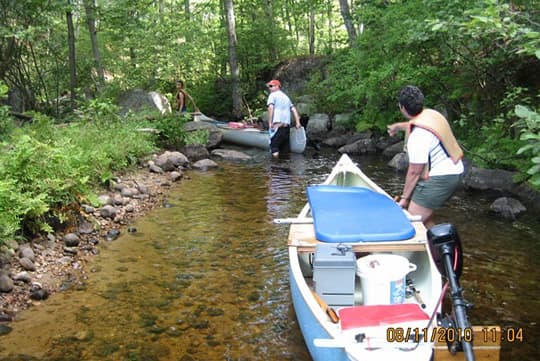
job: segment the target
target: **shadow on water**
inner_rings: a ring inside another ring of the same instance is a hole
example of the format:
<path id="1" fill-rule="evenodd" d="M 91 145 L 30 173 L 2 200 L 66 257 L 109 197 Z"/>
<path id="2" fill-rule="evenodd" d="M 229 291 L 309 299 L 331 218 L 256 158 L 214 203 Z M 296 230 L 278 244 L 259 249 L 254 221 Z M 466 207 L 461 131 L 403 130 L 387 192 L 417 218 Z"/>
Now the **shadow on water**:
<path id="1" fill-rule="evenodd" d="M 288 231 L 287 227 L 272 224 L 272 218 L 292 217 L 304 206 L 306 185 L 323 181 L 339 156 L 333 154 L 316 156 L 293 155 L 288 159 L 262 161 L 247 165 L 223 164 L 219 171 L 207 173 L 191 173 L 191 179 L 180 182 L 169 195 L 170 208 L 157 209 L 134 225 L 139 232 L 121 236 L 118 240 L 102 245 L 102 253 L 88 268 L 92 270 L 84 288 L 53 295 L 48 301 L 21 313 L 18 321 L 11 324 L 12 332 L 0 338 L 0 360 L 299 360 L 310 360 L 297 326 L 288 290 L 287 259 L 285 241 Z M 490 218 L 486 211 L 489 200 L 460 192 L 446 209 L 439 213 L 439 221 L 456 223 L 465 248 L 465 268 L 462 280 L 466 297 L 477 306 L 471 313 L 473 324 L 499 324 L 506 327 L 523 328 L 525 343 L 503 342 L 503 360 L 536 360 L 535 342 L 540 336 L 537 331 L 538 287 L 540 255 L 536 246 L 539 226 L 534 219 L 507 223 Z M 392 194 L 400 192 L 404 176 L 389 170 L 378 158 L 356 158 L 366 173 Z"/>

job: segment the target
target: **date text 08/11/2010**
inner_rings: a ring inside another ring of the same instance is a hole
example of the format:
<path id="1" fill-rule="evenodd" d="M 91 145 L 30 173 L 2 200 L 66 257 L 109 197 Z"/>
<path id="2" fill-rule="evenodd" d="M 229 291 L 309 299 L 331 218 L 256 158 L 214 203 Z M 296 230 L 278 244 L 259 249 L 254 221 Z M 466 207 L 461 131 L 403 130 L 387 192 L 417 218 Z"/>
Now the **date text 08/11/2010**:
<path id="1" fill-rule="evenodd" d="M 441 327 L 429 329 L 425 328 L 418 328 L 388 327 L 386 334 L 387 342 L 421 342 L 458 342 L 473 342 L 473 328 L 460 329 L 450 328 L 441 328 Z M 495 343 L 499 341 L 512 343 L 517 342 L 524 342 L 523 328 L 512 328 L 485 327 L 481 329 L 481 335 L 483 343 L 491 342 Z M 431 335 L 429 334 L 431 330 Z"/>

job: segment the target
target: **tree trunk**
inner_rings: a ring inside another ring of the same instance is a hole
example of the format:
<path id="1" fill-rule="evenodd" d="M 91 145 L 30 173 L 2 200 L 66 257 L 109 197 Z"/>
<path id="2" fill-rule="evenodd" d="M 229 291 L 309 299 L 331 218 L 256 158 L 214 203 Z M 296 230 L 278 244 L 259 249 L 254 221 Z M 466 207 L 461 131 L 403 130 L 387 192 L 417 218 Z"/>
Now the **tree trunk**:
<path id="1" fill-rule="evenodd" d="M 267 0 L 265 8 L 266 15 L 269 20 L 268 23 L 268 29 L 270 36 L 271 41 L 270 42 L 270 49 L 269 47 L 270 59 L 271 61 L 277 60 L 279 56 L 274 34 L 276 33 L 275 26 L 274 15 L 274 11 L 271 0 Z"/>
<path id="2" fill-rule="evenodd" d="M 341 14 L 343 18 L 346 29 L 348 34 L 349 40 L 349 46 L 353 48 L 356 42 L 356 36 L 357 38 L 356 30 L 352 21 L 352 20 L 349 7 L 348 0 L 339 0 Z"/>
<path id="3" fill-rule="evenodd" d="M 191 28 L 191 19 L 190 0 L 184 0 L 184 8 L 185 14 L 186 26 L 184 27 L 186 30 L 184 34 L 186 38 L 186 42 L 190 44 L 193 42 L 193 36 Z"/>
<path id="4" fill-rule="evenodd" d="M 239 77 L 239 70 L 236 50 L 237 44 L 237 39 L 235 25 L 235 20 L 233 0 L 225 0 L 226 19 L 226 23 L 228 38 L 229 62 L 231 72 L 232 90 L 233 116 L 240 120 L 242 116 L 242 108 L 241 93 Z"/>
<path id="5" fill-rule="evenodd" d="M 91 42 L 94 59 L 96 67 L 96 71 L 98 76 L 98 87 L 102 86 L 105 82 L 104 71 L 101 63 L 97 37 L 97 32 L 95 24 L 95 16 L 94 12 L 96 5 L 95 0 L 85 0 L 85 8 L 87 19 L 87 23 L 90 35 Z"/>
<path id="6" fill-rule="evenodd" d="M 75 47 L 75 41 L 73 21 L 71 9 L 66 12 L 66 17 L 68 32 L 69 61 L 70 77 L 70 103 L 71 109 L 75 108 L 76 93 L 77 83 L 76 66 Z M 68 5 L 69 7 L 72 1 L 68 0 Z"/>
<path id="7" fill-rule="evenodd" d="M 309 15 L 309 53 L 312 57 L 315 53 L 315 11 L 313 2 L 310 6 Z"/>

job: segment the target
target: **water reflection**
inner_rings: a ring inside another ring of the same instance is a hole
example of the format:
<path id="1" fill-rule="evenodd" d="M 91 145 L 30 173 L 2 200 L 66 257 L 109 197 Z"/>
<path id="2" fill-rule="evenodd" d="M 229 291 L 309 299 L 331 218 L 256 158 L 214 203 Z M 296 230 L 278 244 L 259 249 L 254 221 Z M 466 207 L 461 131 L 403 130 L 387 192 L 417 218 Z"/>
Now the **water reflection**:
<path id="1" fill-rule="evenodd" d="M 297 326 L 288 291 L 286 245 L 287 227 L 272 224 L 272 218 L 294 217 L 305 203 L 305 186 L 323 181 L 337 159 L 336 154 L 317 157 L 294 155 L 290 158 L 247 165 L 224 165 L 219 171 L 208 173 L 193 173 L 190 180 L 184 180 L 172 191 L 169 198 L 170 208 L 157 209 L 135 225 L 138 233 L 122 235 L 118 240 L 108 244 L 91 267 L 93 271 L 85 288 L 54 295 L 48 301 L 21 314 L 11 333 L 0 338 L 0 360 L 289 360 L 306 361 L 310 359 Z M 466 290 L 465 296 L 476 305 L 472 315 L 473 323 L 523 327 L 526 344 L 504 343 L 503 360 L 536 360 L 534 340 L 538 339 L 537 323 L 539 250 L 531 245 L 537 241 L 538 224 L 527 219 L 514 225 L 494 220 L 485 212 L 487 200 L 460 193 L 449 206 L 439 213 L 439 221 L 451 221 L 457 225 L 465 248 L 465 268 L 462 283 Z M 403 176 L 385 167 L 376 157 L 357 158 L 365 172 L 392 194 L 400 192 Z"/>

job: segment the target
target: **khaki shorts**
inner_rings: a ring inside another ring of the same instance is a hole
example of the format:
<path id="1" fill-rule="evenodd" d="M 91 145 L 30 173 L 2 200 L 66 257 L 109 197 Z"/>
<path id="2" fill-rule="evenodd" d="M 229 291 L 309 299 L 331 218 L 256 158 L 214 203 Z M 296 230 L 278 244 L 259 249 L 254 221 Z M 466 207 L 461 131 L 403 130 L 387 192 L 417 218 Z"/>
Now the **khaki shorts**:
<path id="1" fill-rule="evenodd" d="M 452 195 L 459 186 L 461 182 L 461 175 L 447 175 L 443 176 L 433 176 L 426 180 L 420 180 L 417 184 L 413 193 L 412 201 L 423 207 L 431 209 L 436 209 L 441 208 L 444 204 Z"/>

